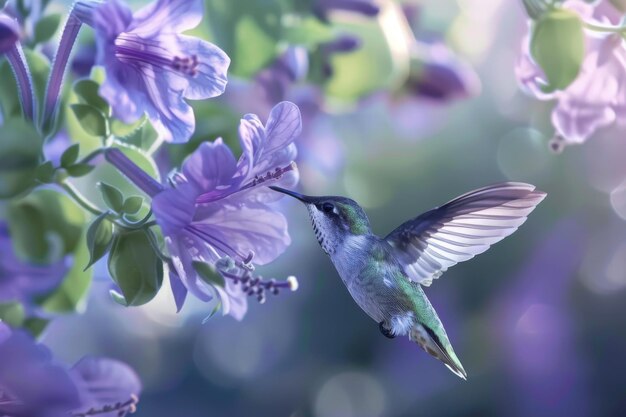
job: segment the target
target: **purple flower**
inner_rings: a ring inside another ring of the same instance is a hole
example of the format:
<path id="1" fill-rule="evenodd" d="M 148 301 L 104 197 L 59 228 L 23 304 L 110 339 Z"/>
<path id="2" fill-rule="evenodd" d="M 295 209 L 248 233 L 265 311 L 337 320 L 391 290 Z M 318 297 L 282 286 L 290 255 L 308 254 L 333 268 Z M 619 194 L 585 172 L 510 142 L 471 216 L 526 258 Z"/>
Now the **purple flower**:
<path id="1" fill-rule="evenodd" d="M 223 93 L 227 81 L 226 73 L 230 60 L 222 50 L 210 43 L 181 33 L 197 26 L 202 19 L 203 5 L 202 0 L 157 0 L 133 14 L 127 6 L 118 0 L 107 0 L 104 4 L 80 3 L 83 20 L 94 27 L 96 34 L 97 51 L 96 63 L 105 67 L 107 80 L 101 85 L 99 93 L 110 103 L 116 117 L 128 123 L 136 121 L 146 113 L 162 139 L 169 142 L 186 142 L 194 131 L 195 121 L 192 109 L 185 99 L 197 100 L 214 97 Z M 94 8 L 90 16 L 87 11 Z"/>
<path id="2" fill-rule="evenodd" d="M 328 21 L 328 15 L 333 11 L 344 11 L 359 14 L 370 17 L 376 16 L 380 11 L 380 7 L 376 5 L 373 0 L 314 0 L 313 5 L 313 13 L 319 18 L 324 21 Z"/>
<path id="3" fill-rule="evenodd" d="M 281 287 L 294 288 L 293 283 L 262 282 L 251 274 L 254 264 L 263 265 L 273 261 L 290 243 L 285 217 L 267 205 L 282 197 L 267 188 L 269 184 L 280 184 L 291 187 L 297 182 L 298 176 L 293 161 L 297 155 L 294 141 L 301 131 L 301 117 L 297 106 L 289 102 L 282 102 L 274 107 L 264 126 L 256 115 L 248 114 L 242 119 L 239 128 L 240 141 L 243 152 L 238 161 L 220 138 L 213 143 L 205 142 L 183 162 L 182 170 L 171 177 L 171 187 L 165 188 L 141 172 L 119 152 L 109 151 L 106 158 L 153 198 L 152 209 L 164 236 L 170 259 L 170 279 L 178 309 L 182 306 L 188 290 L 205 302 L 217 295 L 220 299 L 223 312 L 241 320 L 247 309 L 246 295 L 255 295 L 263 302 L 265 290 L 277 291 Z M 204 281 L 193 266 L 196 261 L 215 265 L 226 280 L 223 288 Z"/>
<path id="4" fill-rule="evenodd" d="M 564 145 L 583 143 L 599 129 L 617 123 L 622 125 L 626 124 L 626 51 L 620 34 L 591 32 L 586 31 L 586 54 L 578 77 L 564 90 L 545 93 L 542 88 L 546 83 L 543 71 L 532 59 L 529 48 L 529 38 L 524 41 L 523 52 L 516 68 L 516 75 L 522 88 L 537 99 L 544 100 L 558 100 L 552 114 L 552 122 L 557 134 L 550 145 L 557 151 Z M 616 9 L 607 2 L 602 2 L 597 8 L 581 1 L 566 1 L 562 7 L 575 11 L 588 23 L 603 24 L 619 22 L 620 16 Z"/>
<path id="5" fill-rule="evenodd" d="M 448 101 L 475 95 L 480 91 L 481 86 L 479 78 L 473 69 L 442 42 L 429 43 L 416 41 L 413 48 L 411 71 L 407 86 L 410 92 L 419 97 L 425 97 L 440 101 Z"/>
<path id="6" fill-rule="evenodd" d="M 80 361 L 69 371 L 63 366 L 54 361 L 50 352 L 45 346 L 36 343 L 29 334 L 22 331 L 13 331 L 0 321 L 0 415 L 7 415 L 15 417 L 59 417 L 63 416 L 84 417 L 90 411 L 106 417 L 123 416 L 134 410 L 141 390 L 141 384 L 136 374 L 126 364 L 106 358 L 85 358 Z"/>
<path id="7" fill-rule="evenodd" d="M 0 13 L 0 55 L 8 52 L 12 49 L 16 42 L 18 42 L 20 30 L 19 25 L 16 20 L 5 14 Z"/>
<path id="8" fill-rule="evenodd" d="M 48 293 L 57 287 L 61 282 L 68 271 L 68 267 L 63 259 L 57 261 L 49 265 L 34 265 L 26 262 L 18 258 L 15 254 L 6 224 L 0 222 L 0 302 L 16 301 L 24 303 L 27 306 L 31 305 L 34 298 L 41 295 Z"/>
<path id="9" fill-rule="evenodd" d="M 23 112 L 26 117 L 32 121 L 35 117 L 35 103 L 32 78 L 29 67 L 19 41 L 20 35 L 20 28 L 18 23 L 15 19 L 1 11 L 0 12 L 0 58 L 5 54 L 16 80 Z M 0 114 L 0 122 L 2 122 L 2 118 Z"/>

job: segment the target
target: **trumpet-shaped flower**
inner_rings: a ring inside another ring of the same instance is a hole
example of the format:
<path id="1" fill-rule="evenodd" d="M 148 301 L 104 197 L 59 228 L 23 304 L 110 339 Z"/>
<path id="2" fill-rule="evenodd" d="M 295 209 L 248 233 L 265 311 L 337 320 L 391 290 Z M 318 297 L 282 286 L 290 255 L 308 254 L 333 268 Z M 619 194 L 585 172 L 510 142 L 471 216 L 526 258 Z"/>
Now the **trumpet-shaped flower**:
<path id="1" fill-rule="evenodd" d="M 301 131 L 301 117 L 297 106 L 289 102 L 282 102 L 274 107 L 265 126 L 256 115 L 245 115 L 239 126 L 240 141 L 243 152 L 238 161 L 220 138 L 213 143 L 205 142 L 183 162 L 182 171 L 171 176 L 171 187 L 165 188 L 148 178 L 118 152 L 109 152 L 106 158 L 153 198 L 152 207 L 156 220 L 163 232 L 170 258 L 170 280 L 178 308 L 182 307 L 187 290 L 203 301 L 209 301 L 216 295 L 220 298 L 223 313 L 242 319 L 247 307 L 246 295 L 255 295 L 263 302 L 265 289 L 275 292 L 281 287 L 296 289 L 292 280 L 285 283 L 268 282 L 262 283 L 251 275 L 252 264 L 263 265 L 272 261 L 285 250 L 290 243 L 285 217 L 271 208 L 268 204 L 282 197 L 267 188 L 269 184 L 295 185 L 298 177 L 293 161 L 297 155 L 294 141 Z M 203 280 L 194 267 L 194 261 L 215 265 L 225 279 L 224 287 L 212 285 Z"/>
<path id="2" fill-rule="evenodd" d="M 547 93 L 542 88 L 547 84 L 544 73 L 531 57 L 528 38 L 524 42 L 524 49 L 516 68 L 516 75 L 522 88 L 537 99 L 557 101 L 551 117 L 556 134 L 550 146 L 559 151 L 564 145 L 583 143 L 599 129 L 616 123 L 626 124 L 626 49 L 620 33 L 601 33 L 585 30 L 586 53 L 578 77 L 565 89 Z M 563 2 L 562 7 L 574 11 L 588 23 L 599 25 L 615 24 L 621 19 L 615 8 L 607 2 L 602 2 L 596 7 L 579 0 Z"/>
<path id="3" fill-rule="evenodd" d="M 69 370 L 55 361 L 47 347 L 36 343 L 31 336 L 22 331 L 13 331 L 0 321 L 0 415 L 19 417 L 55 417 L 68 416 L 81 417 L 90 415 L 115 416 L 123 416 L 135 409 L 141 389 L 141 384 L 136 374 L 128 365 L 112 359 L 87 357 L 82 359 Z"/>
<path id="4" fill-rule="evenodd" d="M 211 43 L 181 33 L 197 26 L 201 21 L 203 13 L 203 2 L 199 0 L 156 0 L 133 14 L 127 6 L 119 0 L 108 0 L 104 3 L 82 2 L 77 4 L 76 9 L 80 19 L 94 27 L 96 34 L 97 51 L 96 64 L 104 66 L 107 78 L 98 91 L 110 104 L 116 117 L 128 123 L 138 120 L 145 112 L 162 139 L 169 142 L 186 142 L 194 132 L 195 121 L 192 109 L 185 99 L 199 100 L 214 97 L 223 93 L 227 81 L 226 73 L 231 59 L 220 49 Z"/>

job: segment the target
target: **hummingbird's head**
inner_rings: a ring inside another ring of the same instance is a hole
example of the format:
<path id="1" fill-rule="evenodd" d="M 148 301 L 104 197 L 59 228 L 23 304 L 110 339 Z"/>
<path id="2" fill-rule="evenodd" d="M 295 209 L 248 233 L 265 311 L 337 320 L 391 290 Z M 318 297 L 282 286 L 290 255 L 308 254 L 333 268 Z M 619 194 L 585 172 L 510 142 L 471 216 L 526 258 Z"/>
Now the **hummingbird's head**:
<path id="1" fill-rule="evenodd" d="M 304 195 L 275 186 L 270 186 L 271 189 L 285 194 L 295 198 L 305 204 L 309 212 L 317 239 L 324 250 L 327 254 L 332 255 L 340 245 L 345 242 L 346 237 L 350 236 L 365 235 L 371 233 L 369 221 L 367 216 L 361 207 L 353 200 L 344 197 L 334 196 L 323 196 L 317 197 Z"/>

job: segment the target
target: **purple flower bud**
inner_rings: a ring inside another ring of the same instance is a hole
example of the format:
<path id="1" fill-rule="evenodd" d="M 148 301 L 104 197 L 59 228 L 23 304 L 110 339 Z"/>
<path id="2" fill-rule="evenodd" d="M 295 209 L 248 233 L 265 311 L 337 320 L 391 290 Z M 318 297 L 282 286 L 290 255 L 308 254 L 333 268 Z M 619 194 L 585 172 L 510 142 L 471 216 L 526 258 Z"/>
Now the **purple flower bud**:
<path id="1" fill-rule="evenodd" d="M 363 15 L 363 16 L 372 17 L 376 16 L 380 11 L 380 7 L 370 0 L 316 0 L 312 11 L 322 20 L 327 21 L 329 13 L 330 13 L 334 10 L 338 10 L 350 12 Z"/>
<path id="2" fill-rule="evenodd" d="M 11 50 L 15 44 L 19 41 L 19 37 L 20 29 L 18 24 L 16 20 L 5 14 L 0 14 L 0 54 L 4 54 Z"/>
<path id="3" fill-rule="evenodd" d="M 477 94 L 481 87 L 478 77 L 472 68 L 458 57 L 442 43 L 430 44 L 418 42 L 415 48 L 411 65 L 411 74 L 408 81 L 409 90 L 416 95 L 444 101 L 466 97 Z"/>

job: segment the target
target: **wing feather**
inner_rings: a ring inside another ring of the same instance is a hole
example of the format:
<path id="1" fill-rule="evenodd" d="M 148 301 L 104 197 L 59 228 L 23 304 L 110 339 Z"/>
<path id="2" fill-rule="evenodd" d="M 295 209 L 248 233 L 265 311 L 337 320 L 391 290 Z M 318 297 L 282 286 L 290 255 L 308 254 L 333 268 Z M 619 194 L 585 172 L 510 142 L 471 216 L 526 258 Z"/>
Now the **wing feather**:
<path id="1" fill-rule="evenodd" d="M 466 261 L 485 251 L 491 246 L 511 234 L 524 223 L 527 217 L 544 198 L 547 194 L 536 190 L 533 185 L 521 183 L 508 182 L 489 186 L 467 193 L 443 205 L 406 222 L 393 231 L 385 238 L 392 247 L 397 257 L 403 264 L 410 279 L 427 286 L 449 268 L 459 262 Z"/>

